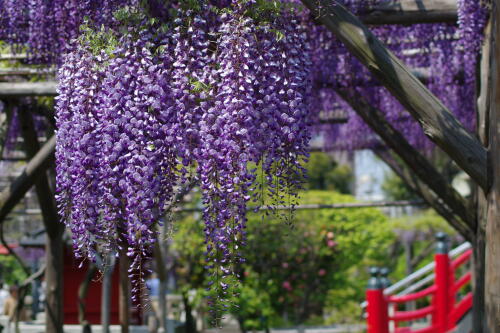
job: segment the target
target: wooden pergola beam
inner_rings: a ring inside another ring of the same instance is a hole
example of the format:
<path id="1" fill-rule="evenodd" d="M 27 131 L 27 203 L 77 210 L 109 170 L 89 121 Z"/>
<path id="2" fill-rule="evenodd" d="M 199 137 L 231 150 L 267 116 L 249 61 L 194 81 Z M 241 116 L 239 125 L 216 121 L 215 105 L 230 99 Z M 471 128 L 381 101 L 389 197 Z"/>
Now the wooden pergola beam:
<path id="1" fill-rule="evenodd" d="M 426 158 L 407 141 L 405 137 L 390 124 L 384 117 L 382 112 L 371 105 L 359 94 L 352 90 L 348 91 L 337 89 L 336 91 L 370 127 L 383 141 L 390 148 L 399 156 L 418 178 L 421 181 L 427 186 L 449 207 L 465 222 L 463 227 L 473 231 L 475 227 L 475 217 L 468 208 L 466 201 L 463 198 L 442 176 Z"/>
<path id="2" fill-rule="evenodd" d="M 14 97 L 41 96 L 57 96 L 56 86 L 57 88 L 57 82 L 47 81 L 49 82 L 28 82 L 4 83 L 0 83 L 0 98 L 5 97 L 11 98 Z"/>
<path id="3" fill-rule="evenodd" d="M 25 53 L 17 54 L 8 53 L 10 54 L 3 53 L 5 54 L 0 54 L 0 60 L 7 61 L 23 60 L 27 58 L 27 56 Z"/>
<path id="4" fill-rule="evenodd" d="M 360 17 L 363 23 L 372 25 L 393 24 L 402 24 L 404 25 L 420 23 L 451 22 L 457 22 L 458 17 L 457 12 L 457 0 L 401 0 L 396 2 L 390 1 L 377 6 L 366 14 Z"/>
<path id="5" fill-rule="evenodd" d="M 400 102 L 420 124 L 426 135 L 442 149 L 484 190 L 488 187 L 486 171 L 487 167 L 487 151 L 482 145 L 453 115 L 438 98 L 433 95 L 411 72 L 408 68 L 379 41 L 362 22 L 336 1 L 328 0 L 301 0 L 311 10 L 313 15 L 340 39 L 357 59 L 369 69 L 372 73 Z"/>
<path id="6" fill-rule="evenodd" d="M 9 187 L 3 190 L 0 194 L 0 223 L 2 223 L 7 216 L 35 183 L 36 180 L 45 173 L 54 157 L 56 142 L 55 135 L 49 139 L 31 160 L 29 161 L 21 175 L 16 178 Z"/>
<path id="7" fill-rule="evenodd" d="M 395 174 L 403 180 L 406 185 L 407 185 L 452 226 L 456 230 L 468 241 L 473 242 L 474 240 L 474 234 L 454 212 L 423 182 L 415 175 L 407 165 L 397 159 L 391 151 L 387 150 L 374 150 L 375 154 L 391 168 Z"/>
<path id="8" fill-rule="evenodd" d="M 55 69 L 53 68 L 1 68 L 0 71 L 0 76 L 16 76 L 16 75 L 20 76 L 41 75 L 51 75 L 55 74 Z"/>

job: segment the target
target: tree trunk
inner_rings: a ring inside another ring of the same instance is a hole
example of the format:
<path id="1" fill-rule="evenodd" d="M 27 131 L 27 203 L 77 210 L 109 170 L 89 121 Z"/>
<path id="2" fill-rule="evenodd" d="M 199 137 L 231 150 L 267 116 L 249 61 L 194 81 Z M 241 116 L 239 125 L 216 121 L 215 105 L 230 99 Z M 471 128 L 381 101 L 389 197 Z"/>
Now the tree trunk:
<path id="1" fill-rule="evenodd" d="M 121 333 L 129 333 L 130 317 L 130 298 L 131 298 L 128 272 L 129 266 L 129 259 L 126 254 L 127 246 L 123 245 L 119 255 L 119 271 L 120 283 L 119 306 L 119 314 L 121 329 Z"/>
<path id="2" fill-rule="evenodd" d="M 84 279 L 81 283 L 79 287 L 78 294 L 78 319 L 81 326 L 82 324 L 82 333 L 91 333 L 91 326 L 89 322 L 86 318 L 86 305 L 85 298 L 87 297 L 90 284 L 94 276 L 97 271 L 96 265 L 91 263 L 88 268 Z"/>
<path id="3" fill-rule="evenodd" d="M 188 293 L 183 291 L 182 296 L 184 306 L 184 310 L 186 314 L 185 329 L 185 331 L 191 333 L 195 333 L 197 332 L 195 319 L 192 314 L 192 307 L 190 303 Z M 239 321 L 240 327 L 242 327 L 242 325 Z"/>
<path id="4" fill-rule="evenodd" d="M 101 319 L 102 333 L 109 333 L 110 329 L 110 320 L 111 298 L 112 277 L 115 267 L 115 256 L 112 254 L 107 257 L 109 258 L 104 258 L 104 262 L 109 264 L 109 266 L 103 263 L 102 266 L 103 274 L 102 291 L 101 314 Z"/>
<path id="5" fill-rule="evenodd" d="M 160 283 L 159 286 L 159 293 L 158 297 L 159 307 L 159 312 L 158 314 L 160 327 L 164 332 L 169 333 L 174 333 L 168 331 L 167 324 L 167 306 L 166 302 L 167 288 L 167 271 L 165 267 L 166 263 L 165 262 L 163 250 L 163 238 L 164 237 L 160 236 L 155 243 L 154 250 L 154 255 L 156 263 L 156 269 Z"/>
<path id="6" fill-rule="evenodd" d="M 45 275 L 46 289 L 46 333 L 63 333 L 63 296 L 62 292 L 63 284 L 63 251 L 64 249 L 62 237 L 64 228 L 62 228 L 62 225 L 55 221 L 52 232 L 47 232 L 46 249 L 46 261 L 47 263 Z"/>

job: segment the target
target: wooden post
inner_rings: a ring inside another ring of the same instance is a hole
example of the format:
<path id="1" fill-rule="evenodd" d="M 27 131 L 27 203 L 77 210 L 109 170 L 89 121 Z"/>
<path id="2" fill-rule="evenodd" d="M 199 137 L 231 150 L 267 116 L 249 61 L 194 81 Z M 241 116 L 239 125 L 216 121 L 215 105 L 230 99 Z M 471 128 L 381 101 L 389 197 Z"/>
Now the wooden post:
<path id="1" fill-rule="evenodd" d="M 127 251 L 127 245 L 123 243 L 119 253 L 119 278 L 120 282 L 119 305 L 119 316 L 121 328 L 122 333 L 129 333 L 130 317 L 130 309 L 131 299 L 130 286 L 129 275 L 128 271 L 130 264 L 129 259 L 126 253 Z"/>
<path id="2" fill-rule="evenodd" d="M 154 250 L 154 255 L 156 264 L 157 272 L 158 277 L 160 282 L 158 299 L 159 303 L 159 313 L 157 313 L 159 320 L 160 328 L 163 329 L 163 332 L 172 333 L 167 331 L 167 306 L 166 302 L 167 290 L 167 281 L 168 273 L 165 266 L 166 266 L 163 250 L 163 234 L 160 234 L 155 243 Z"/>
<path id="3" fill-rule="evenodd" d="M 109 258 L 104 258 L 103 271 L 102 293 L 101 312 L 101 319 L 102 333 L 110 333 L 110 321 L 111 299 L 112 277 L 115 267 L 115 258 L 112 254 L 107 257 Z"/>
<path id="4" fill-rule="evenodd" d="M 397 1 L 383 1 L 361 17 L 363 23 L 379 25 L 382 24 L 403 24 L 405 25 L 418 23 L 445 22 L 456 23 L 457 19 L 457 5 L 456 0 L 401 0 Z"/>
<path id="5" fill-rule="evenodd" d="M 485 191 L 478 187 L 475 192 L 476 202 L 476 226 L 475 235 L 473 243 L 472 276 L 473 300 L 472 314 L 473 332 L 486 332 L 485 303 L 485 243 L 486 239 L 485 230 L 487 222 L 487 215 L 488 203 L 485 195 Z M 490 94 L 491 75 L 490 71 L 491 49 L 490 45 L 491 41 L 491 18 L 484 30 L 484 40 L 481 52 L 481 58 L 478 67 L 479 73 L 477 107 L 477 131 L 479 139 L 484 146 L 488 146 L 489 136 L 489 130 Z"/>
<path id="6" fill-rule="evenodd" d="M 78 320 L 80 325 L 82 325 L 82 332 L 84 333 L 91 332 L 91 328 L 90 323 L 86 318 L 86 303 L 85 298 L 87 297 L 90 284 L 93 278 L 97 271 L 96 264 L 90 263 L 89 265 L 83 281 L 81 283 L 78 290 Z"/>
<path id="7" fill-rule="evenodd" d="M 45 144 L 28 163 L 19 177 L 14 180 L 8 188 L 4 189 L 0 195 L 0 223 L 2 223 L 6 217 L 34 184 L 36 179 L 46 171 L 54 158 L 55 146 L 55 137 L 51 137 Z"/>
<path id="8" fill-rule="evenodd" d="M 485 287 L 486 285 L 485 295 L 486 327 L 485 332 L 491 333 L 500 332 L 500 222 L 500 39 L 500 0 L 494 0 L 491 15 L 492 24 L 491 43 L 491 58 L 490 62 L 491 68 L 491 99 L 489 117 L 489 173 L 489 190 L 486 195 L 487 206 L 486 244 L 485 253 Z"/>
<path id="9" fill-rule="evenodd" d="M 47 172 L 41 172 L 35 181 L 35 188 L 42 213 L 43 220 L 46 231 L 46 259 L 47 265 L 45 273 L 46 291 L 46 332 L 51 333 L 63 333 L 63 274 L 62 270 L 63 266 L 63 253 L 64 249 L 63 242 L 64 225 L 59 220 L 56 207 L 54 195 L 50 186 Z M 27 112 L 20 112 L 19 114 L 25 147 L 28 158 L 33 159 L 40 150 L 40 148 L 31 113 Z"/>
<path id="10" fill-rule="evenodd" d="M 442 176 L 425 157 L 408 142 L 402 134 L 398 131 L 386 120 L 381 111 L 371 105 L 358 92 L 341 89 L 335 90 L 370 127 L 374 132 L 378 134 L 387 145 L 398 154 L 398 155 L 415 174 L 424 183 L 434 192 L 461 218 L 463 222 L 459 229 L 463 235 L 469 234 L 475 221 L 475 215 L 471 213 L 466 201 L 462 197 Z"/>
<path id="11" fill-rule="evenodd" d="M 407 185 L 423 199 L 440 215 L 468 241 L 473 241 L 475 235 L 462 227 L 463 222 L 456 215 L 454 211 L 444 203 L 442 199 L 438 196 L 407 167 L 407 165 L 400 161 L 391 151 L 379 150 L 375 151 L 376 155 L 388 165 Z"/>
<path id="12" fill-rule="evenodd" d="M 0 97 L 6 97 L 10 98 L 15 97 L 22 97 L 45 96 L 57 96 L 57 82 L 0 82 Z"/>

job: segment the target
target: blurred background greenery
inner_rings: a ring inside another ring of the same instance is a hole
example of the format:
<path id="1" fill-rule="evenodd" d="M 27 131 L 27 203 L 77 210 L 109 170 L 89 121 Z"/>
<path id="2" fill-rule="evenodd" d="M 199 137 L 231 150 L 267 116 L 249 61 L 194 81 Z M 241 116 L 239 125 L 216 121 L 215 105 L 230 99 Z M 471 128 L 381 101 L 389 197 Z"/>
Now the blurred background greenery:
<path id="1" fill-rule="evenodd" d="M 456 235 L 440 217 L 430 210 L 422 210 L 409 217 L 391 219 L 378 208 L 296 210 L 293 224 L 289 225 L 271 214 L 260 213 L 249 213 L 247 227 L 248 236 L 247 245 L 241 250 L 246 262 L 238 268 L 242 278 L 232 312 L 243 331 L 265 330 L 271 327 L 287 327 L 299 325 L 322 325 L 363 322 L 360 304 L 363 300 L 370 266 L 387 266 L 391 271 L 390 279 L 397 280 L 408 274 L 408 265 L 415 269 L 429 262 L 432 258 L 435 232 L 444 231 L 451 235 Z M 176 283 L 176 293 L 183 295 L 184 305 L 187 310 L 205 311 L 203 303 L 207 281 L 205 269 L 203 226 L 199 213 L 178 213 L 172 216 L 173 225 L 170 252 L 174 259 L 173 267 Z M 328 154 L 314 153 L 306 165 L 310 175 L 304 192 L 300 196 L 299 204 L 325 204 L 355 202 L 354 197 L 348 194 L 352 185 L 352 172 L 347 166 L 339 166 Z M 395 199 L 414 199 L 412 195 L 396 177 L 388 177 L 384 188 L 392 192 Z M 187 326 L 194 330 L 191 314 L 187 313 Z M 189 204 L 195 206 L 199 203 L 194 194 Z"/>

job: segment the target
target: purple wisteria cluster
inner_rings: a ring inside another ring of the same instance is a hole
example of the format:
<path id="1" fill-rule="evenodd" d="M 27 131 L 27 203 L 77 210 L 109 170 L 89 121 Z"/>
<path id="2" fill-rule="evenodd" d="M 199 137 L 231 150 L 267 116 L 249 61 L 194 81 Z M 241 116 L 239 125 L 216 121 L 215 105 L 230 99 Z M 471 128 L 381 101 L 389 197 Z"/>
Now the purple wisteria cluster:
<path id="1" fill-rule="evenodd" d="M 229 286 L 242 259 L 238 250 L 245 242 L 246 203 L 252 198 L 264 204 L 294 204 L 304 171 L 300 163 L 306 156 L 310 133 L 307 101 L 311 95 L 310 49 L 304 24 L 291 8 L 285 7 L 278 13 L 268 13 L 259 21 L 247 14 L 255 4 L 230 3 L 224 8 L 206 2 L 195 8 L 176 8 L 176 15 L 167 25 L 144 19 L 133 28 L 99 30 L 97 40 L 89 40 L 86 35 L 77 40 L 59 70 L 59 95 L 57 99 L 57 198 L 61 214 L 71 230 L 77 255 L 93 259 L 98 252 L 117 252 L 125 249 L 132 262 L 130 270 L 134 283 L 134 293 L 138 295 L 142 276 L 142 262 L 148 257 L 157 238 L 156 228 L 177 189 L 193 178 L 198 180 L 203 196 L 208 265 L 212 279 L 212 309 L 217 317 L 228 306 Z M 115 46 L 112 50 L 96 48 L 101 42 Z M 264 175 L 263 183 L 258 182 L 256 168 Z"/>
<path id="2" fill-rule="evenodd" d="M 415 24 L 411 26 L 387 26 L 373 27 L 372 31 L 394 52 L 453 113 L 472 132 L 475 127 L 475 108 L 476 66 L 486 20 L 484 6 L 475 6 L 481 21 L 462 20 L 457 24 L 436 23 L 432 24 Z M 358 136 L 351 133 L 370 133 L 369 127 L 356 114 L 336 93 L 337 89 L 355 89 L 373 105 L 382 111 L 393 126 L 401 132 L 412 145 L 425 152 L 430 152 L 434 146 L 426 137 L 417 123 L 413 121 L 404 108 L 332 34 L 322 27 L 315 27 L 314 50 L 314 69 L 318 71 L 314 76 L 315 80 L 318 108 L 334 117 L 347 118 L 347 123 L 327 126 L 323 125 L 316 126 L 319 132 L 325 135 L 329 149 L 352 149 L 375 148 L 380 146 L 380 142 L 376 135 L 368 135 Z M 468 31 L 468 38 L 464 31 Z M 476 38 L 471 38 L 472 33 Z"/>
<path id="3" fill-rule="evenodd" d="M 34 63 L 60 63 L 63 55 L 70 50 L 71 41 L 80 35 L 80 26 L 87 20 L 98 26 L 104 25 L 111 26 L 115 21 L 113 13 L 118 9 L 127 6 L 136 6 L 140 0 L 14 0 L 0 0 L 0 40 L 6 41 L 13 46 L 14 51 L 27 51 L 30 61 Z M 155 11 L 159 12 L 156 0 L 150 0 L 151 6 Z"/>

